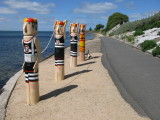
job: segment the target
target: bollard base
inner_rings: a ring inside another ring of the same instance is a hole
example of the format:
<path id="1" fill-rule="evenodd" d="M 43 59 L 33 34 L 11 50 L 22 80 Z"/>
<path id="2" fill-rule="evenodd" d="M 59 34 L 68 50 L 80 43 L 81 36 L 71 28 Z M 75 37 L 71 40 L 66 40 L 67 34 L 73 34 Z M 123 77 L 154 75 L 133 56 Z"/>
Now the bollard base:
<path id="1" fill-rule="evenodd" d="M 38 103 L 39 99 L 39 82 L 28 82 L 30 83 L 26 83 L 26 92 L 27 100 L 27 104 L 30 105 Z"/>
<path id="2" fill-rule="evenodd" d="M 70 56 L 70 68 L 73 68 L 77 67 L 77 57 Z"/>
<path id="3" fill-rule="evenodd" d="M 64 80 L 64 66 L 55 66 L 55 81 L 59 81 Z"/>
<path id="4" fill-rule="evenodd" d="M 81 52 L 79 53 L 80 57 L 80 62 L 86 61 L 85 60 L 85 52 Z"/>

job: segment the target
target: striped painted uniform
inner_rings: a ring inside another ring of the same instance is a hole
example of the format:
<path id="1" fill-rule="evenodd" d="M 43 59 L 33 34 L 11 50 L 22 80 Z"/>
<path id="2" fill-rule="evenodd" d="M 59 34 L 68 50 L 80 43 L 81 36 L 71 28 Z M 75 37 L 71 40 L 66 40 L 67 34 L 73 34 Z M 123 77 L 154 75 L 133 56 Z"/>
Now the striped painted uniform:
<path id="1" fill-rule="evenodd" d="M 85 52 L 85 34 L 80 34 L 80 38 L 79 47 L 79 51 L 81 52 Z"/>
<path id="2" fill-rule="evenodd" d="M 62 35 L 62 37 L 58 39 L 56 37 L 55 40 L 55 66 L 64 66 L 64 38 Z"/>
<path id="3" fill-rule="evenodd" d="M 71 40 L 70 41 L 71 45 L 70 50 L 70 56 L 77 57 L 77 45 L 78 39 L 77 41 L 78 37 L 76 36 L 71 36 Z"/>
<path id="4" fill-rule="evenodd" d="M 37 82 L 38 80 L 38 72 L 34 72 L 34 71 L 33 67 L 36 61 L 37 57 L 37 53 L 36 48 L 34 43 L 35 37 L 33 37 L 29 40 L 23 40 L 24 54 L 24 59 L 25 63 L 24 64 L 24 69 L 23 67 L 25 74 L 25 79 L 26 83 L 33 82 Z"/>

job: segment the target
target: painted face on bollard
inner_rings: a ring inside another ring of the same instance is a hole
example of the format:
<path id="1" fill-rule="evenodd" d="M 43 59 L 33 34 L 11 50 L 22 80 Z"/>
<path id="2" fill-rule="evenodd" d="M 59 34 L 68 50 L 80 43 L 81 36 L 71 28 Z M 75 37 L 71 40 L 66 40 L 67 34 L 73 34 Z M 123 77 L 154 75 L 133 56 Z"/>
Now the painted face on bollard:
<path id="1" fill-rule="evenodd" d="M 85 34 L 86 25 L 80 25 L 80 34 Z"/>
<path id="2" fill-rule="evenodd" d="M 37 26 L 37 19 L 33 18 L 26 18 L 22 21 L 24 22 L 23 27 L 23 34 L 27 36 L 33 36 L 37 34 L 38 33 L 37 30 L 38 29 Z"/>
<path id="3" fill-rule="evenodd" d="M 71 36 L 76 36 L 78 33 L 78 24 L 71 24 L 70 27 L 70 32 Z"/>
<path id="4" fill-rule="evenodd" d="M 54 25 L 54 29 L 53 27 L 54 31 L 55 38 L 60 38 L 58 37 L 64 36 L 65 38 L 65 30 L 66 24 L 66 20 L 64 21 L 56 21 Z"/>

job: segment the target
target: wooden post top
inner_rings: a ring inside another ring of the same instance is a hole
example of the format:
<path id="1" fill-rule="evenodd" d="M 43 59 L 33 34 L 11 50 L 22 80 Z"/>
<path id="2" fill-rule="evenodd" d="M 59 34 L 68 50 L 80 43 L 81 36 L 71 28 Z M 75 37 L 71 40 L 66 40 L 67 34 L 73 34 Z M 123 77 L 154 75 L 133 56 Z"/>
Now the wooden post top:
<path id="1" fill-rule="evenodd" d="M 23 19 L 24 24 L 23 22 L 23 32 L 24 36 L 34 36 L 38 33 L 37 29 L 38 31 L 38 27 L 37 23 L 38 23 L 37 19 L 33 18 L 27 18 Z"/>
<path id="2" fill-rule="evenodd" d="M 77 23 L 71 23 L 69 29 L 70 35 L 73 36 L 78 36 L 78 30 L 79 24 Z"/>
<path id="3" fill-rule="evenodd" d="M 86 24 L 81 24 L 80 27 L 80 34 L 85 34 L 86 26 Z"/>
<path id="4" fill-rule="evenodd" d="M 56 20 L 53 27 L 54 31 L 54 34 L 55 38 L 59 39 L 59 37 L 60 39 L 63 35 L 65 40 L 66 35 L 65 30 L 67 22 L 67 20 L 62 21 Z"/>

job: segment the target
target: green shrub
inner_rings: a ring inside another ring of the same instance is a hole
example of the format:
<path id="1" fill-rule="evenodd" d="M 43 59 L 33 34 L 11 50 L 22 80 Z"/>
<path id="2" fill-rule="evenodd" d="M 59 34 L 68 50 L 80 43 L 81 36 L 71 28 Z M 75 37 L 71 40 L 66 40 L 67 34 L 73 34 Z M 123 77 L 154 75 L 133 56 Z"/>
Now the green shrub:
<path id="1" fill-rule="evenodd" d="M 113 36 L 113 33 L 111 33 L 110 32 L 109 37 Z"/>
<path id="2" fill-rule="evenodd" d="M 133 45 L 135 41 L 135 38 L 132 34 L 131 36 L 126 36 L 128 42 L 132 43 Z"/>
<path id="3" fill-rule="evenodd" d="M 160 27 L 160 20 L 158 21 L 157 22 L 157 27 Z"/>
<path id="4" fill-rule="evenodd" d="M 152 51 L 152 55 L 155 56 L 160 55 L 160 47 L 158 46 Z"/>
<path id="5" fill-rule="evenodd" d="M 144 33 L 141 29 L 137 29 L 134 34 L 134 36 L 138 36 L 144 34 Z"/>
<path id="6" fill-rule="evenodd" d="M 107 30 L 103 29 L 99 31 L 101 32 L 100 33 L 104 35 L 106 35 L 106 31 Z"/>
<path id="7" fill-rule="evenodd" d="M 124 40 L 126 39 L 126 34 L 124 37 L 122 34 L 121 39 Z"/>
<path id="8" fill-rule="evenodd" d="M 148 50 L 152 49 L 157 46 L 156 42 L 153 40 L 148 40 L 144 41 L 144 42 L 140 44 L 142 51 L 144 52 Z"/>

